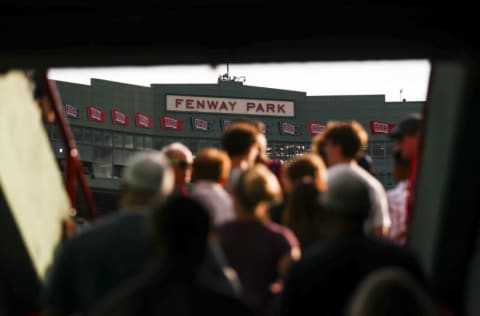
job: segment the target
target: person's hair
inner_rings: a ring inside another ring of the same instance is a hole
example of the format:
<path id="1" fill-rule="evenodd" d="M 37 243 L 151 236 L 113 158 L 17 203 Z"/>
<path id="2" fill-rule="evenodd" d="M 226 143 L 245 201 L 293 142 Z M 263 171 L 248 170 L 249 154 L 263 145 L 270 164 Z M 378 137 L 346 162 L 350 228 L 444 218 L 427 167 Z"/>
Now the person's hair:
<path id="1" fill-rule="evenodd" d="M 362 152 L 362 153 L 358 159 L 357 160 L 358 165 L 368 172 L 369 173 L 374 176 L 376 176 L 376 175 L 373 168 L 373 161 L 372 157 L 365 152 Z"/>
<path id="2" fill-rule="evenodd" d="M 362 125 L 356 121 L 331 121 L 327 123 L 326 128 L 323 133 L 323 142 L 329 141 L 336 145 L 340 145 L 343 157 L 354 159 L 358 159 L 366 146 L 368 141 L 368 135 Z"/>
<path id="3" fill-rule="evenodd" d="M 262 202 L 270 202 L 278 200 L 281 196 L 281 187 L 275 175 L 265 166 L 261 164 L 257 164 L 242 172 L 234 188 L 233 193 L 241 207 L 246 211 L 253 211 L 258 204 Z"/>
<path id="4" fill-rule="evenodd" d="M 365 316 L 376 315 L 380 316 L 395 315 L 407 315 L 438 316 L 442 315 L 440 309 L 424 285 L 420 282 L 409 272 L 402 268 L 392 266 L 380 268 L 372 272 L 363 279 L 353 293 L 346 305 L 346 316 Z"/>
<path id="5" fill-rule="evenodd" d="M 288 196 L 282 219 L 282 223 L 293 231 L 299 240 L 301 247 L 304 248 L 312 244 L 319 236 L 322 223 L 322 209 L 318 201 L 318 196 L 320 193 L 312 177 L 306 176 L 294 186 L 293 190 L 289 196 Z"/>
<path id="6" fill-rule="evenodd" d="M 324 148 L 325 144 L 324 132 L 322 132 L 317 134 L 312 138 L 311 143 L 311 152 L 321 157 L 326 164 L 327 162 L 326 156 Z"/>
<path id="7" fill-rule="evenodd" d="M 285 174 L 292 183 L 293 184 L 300 181 L 305 177 L 308 176 L 312 178 L 312 180 L 316 186 L 317 190 L 321 191 L 325 191 L 327 189 L 326 178 L 326 167 L 324 162 L 322 158 L 316 154 L 310 153 L 306 153 L 296 157 L 288 161 L 283 169 Z"/>
<path id="8" fill-rule="evenodd" d="M 192 267 L 198 266 L 202 262 L 207 242 L 207 238 L 212 226 L 210 215 L 203 205 L 197 200 L 178 194 L 170 195 L 164 204 L 157 206 L 152 214 L 152 228 L 153 239 L 157 246 L 158 255 L 162 260 L 166 260 L 177 265 Z"/>
<path id="9" fill-rule="evenodd" d="M 180 142 L 174 142 L 164 146 L 161 150 L 161 152 L 165 154 L 168 158 L 171 158 L 172 153 L 175 152 L 180 152 L 184 154 L 187 160 L 187 163 L 191 163 L 193 160 L 193 155 L 191 150 L 184 144 Z"/>
<path id="10" fill-rule="evenodd" d="M 232 124 L 227 128 L 222 137 L 222 145 L 223 149 L 227 152 L 230 157 L 238 157 L 246 154 L 251 147 L 257 143 L 257 135 L 259 132 L 257 128 L 251 123 L 241 122 L 237 122 L 239 123 Z"/>
<path id="11" fill-rule="evenodd" d="M 194 159 L 193 164 L 192 179 L 193 181 L 202 180 L 209 180 L 217 182 L 220 182 L 227 178 L 230 171 L 231 165 L 230 159 L 228 155 L 225 151 L 215 148 L 204 148 L 198 152 Z"/>

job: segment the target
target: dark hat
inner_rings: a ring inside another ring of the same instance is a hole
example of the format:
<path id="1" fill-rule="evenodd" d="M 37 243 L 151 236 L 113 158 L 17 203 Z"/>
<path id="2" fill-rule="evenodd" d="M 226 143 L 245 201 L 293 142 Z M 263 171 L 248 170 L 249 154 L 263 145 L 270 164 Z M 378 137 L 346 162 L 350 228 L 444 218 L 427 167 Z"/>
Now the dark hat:
<path id="1" fill-rule="evenodd" d="M 326 192 L 322 193 L 319 197 L 319 201 L 321 205 L 337 213 L 346 217 L 366 217 L 368 214 L 371 207 L 371 200 L 368 183 L 355 169 L 346 164 L 334 167 L 329 171 L 327 181 L 328 188 Z"/>
<path id="2" fill-rule="evenodd" d="M 422 121 L 422 118 L 420 113 L 411 113 L 403 118 L 391 131 L 389 135 L 392 138 L 397 139 L 407 134 L 415 133 L 420 129 L 420 125 Z"/>

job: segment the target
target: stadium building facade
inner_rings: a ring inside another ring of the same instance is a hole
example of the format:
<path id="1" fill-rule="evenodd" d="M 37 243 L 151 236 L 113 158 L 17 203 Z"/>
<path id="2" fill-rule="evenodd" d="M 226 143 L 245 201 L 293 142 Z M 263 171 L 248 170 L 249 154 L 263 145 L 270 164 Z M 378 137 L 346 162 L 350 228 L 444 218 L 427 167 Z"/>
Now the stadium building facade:
<path id="1" fill-rule="evenodd" d="M 370 134 L 366 151 L 373 159 L 375 174 L 387 189 L 394 185 L 392 174 L 392 151 L 394 144 L 387 136 L 388 132 L 401 117 L 410 112 L 421 111 L 424 102 L 385 102 L 385 95 L 309 96 L 304 92 L 249 86 L 235 80 L 223 80 L 219 79 L 216 84 L 153 84 L 149 87 L 139 86 L 97 79 L 92 79 L 90 86 L 59 81 L 55 82 L 62 100 L 67 117 L 71 126 L 90 187 L 101 211 L 108 211 L 114 208 L 122 170 L 130 156 L 137 151 L 159 149 L 169 143 L 178 141 L 184 143 L 195 153 L 200 149 L 207 146 L 221 147 L 220 139 L 224 129 L 233 119 L 244 118 L 261 121 L 266 125 L 265 133 L 269 142 L 268 154 L 273 158 L 286 160 L 310 149 L 311 138 L 331 120 L 358 120 Z M 47 128 L 56 156 L 62 167 L 64 157 L 63 144 L 55 124 L 48 124 Z"/>

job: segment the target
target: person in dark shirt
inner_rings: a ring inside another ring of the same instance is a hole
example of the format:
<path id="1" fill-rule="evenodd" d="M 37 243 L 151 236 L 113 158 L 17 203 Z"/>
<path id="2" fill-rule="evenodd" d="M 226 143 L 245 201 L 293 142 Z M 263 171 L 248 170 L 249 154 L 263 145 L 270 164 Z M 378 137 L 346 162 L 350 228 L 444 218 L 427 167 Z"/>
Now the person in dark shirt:
<path id="1" fill-rule="evenodd" d="M 253 312 L 239 298 L 223 293 L 212 288 L 198 277 L 203 260 L 207 249 L 209 232 L 211 227 L 211 219 L 208 212 L 201 203 L 191 198 L 180 195 L 174 195 L 168 199 L 164 206 L 156 210 L 152 218 L 156 247 L 156 258 L 146 272 L 126 282 L 115 289 L 96 305 L 89 315 L 94 316 L 101 316 L 114 315 L 118 316 L 151 315 L 218 315 L 253 316 Z"/>
<path id="2" fill-rule="evenodd" d="M 406 248 L 395 245 L 388 241 L 366 235 L 362 229 L 364 222 L 367 218 L 371 203 L 367 182 L 346 166 L 333 177 L 328 177 L 328 190 L 320 195 L 320 201 L 324 208 L 326 224 L 326 238 L 321 240 L 304 250 L 303 256 L 300 261 L 292 265 L 285 278 L 284 288 L 276 308 L 277 314 L 284 316 L 289 315 L 310 315 L 313 309 L 317 315 L 344 315 L 344 309 L 349 298 L 359 283 L 370 273 L 379 268 L 389 266 L 401 267 L 410 273 L 414 278 L 420 282 L 424 280 L 422 271 L 416 257 Z"/>

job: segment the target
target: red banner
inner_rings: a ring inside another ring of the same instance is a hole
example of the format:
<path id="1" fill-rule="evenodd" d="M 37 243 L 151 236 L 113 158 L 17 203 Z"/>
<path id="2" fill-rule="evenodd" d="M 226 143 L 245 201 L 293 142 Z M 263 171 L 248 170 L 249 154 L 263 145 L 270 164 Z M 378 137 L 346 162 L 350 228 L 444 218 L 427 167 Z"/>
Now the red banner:
<path id="1" fill-rule="evenodd" d="M 181 127 L 182 121 L 165 115 L 162 115 L 160 119 L 162 128 L 165 129 L 182 130 L 182 125 Z"/>
<path id="2" fill-rule="evenodd" d="M 129 116 L 126 114 L 116 109 L 112 109 L 111 111 L 112 121 L 113 124 L 128 125 L 129 123 Z"/>
<path id="3" fill-rule="evenodd" d="M 394 124 L 392 124 L 384 122 L 372 120 L 370 123 L 371 133 L 374 134 L 389 134 L 391 130 L 394 126 Z"/>
<path id="4" fill-rule="evenodd" d="M 280 128 L 281 134 L 297 135 L 297 127 L 293 124 L 285 122 L 280 122 Z"/>
<path id="5" fill-rule="evenodd" d="M 65 106 L 65 112 L 67 117 L 72 117 L 78 119 L 79 117 L 79 113 L 78 108 L 75 107 L 67 104 Z"/>
<path id="6" fill-rule="evenodd" d="M 307 125 L 307 129 L 309 133 L 310 137 L 311 136 L 318 134 L 324 130 L 326 126 L 324 125 L 319 124 L 314 122 L 308 122 Z"/>
<path id="7" fill-rule="evenodd" d="M 105 112 L 93 106 L 87 106 L 87 114 L 88 120 L 103 122 L 105 121 Z"/>
<path id="8" fill-rule="evenodd" d="M 152 127 L 152 118 L 143 114 L 136 112 L 135 113 L 135 123 L 137 127 L 141 127 L 150 128 Z"/>

